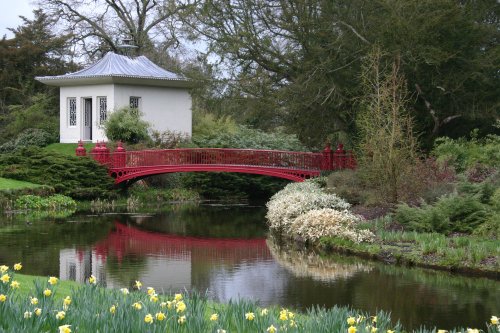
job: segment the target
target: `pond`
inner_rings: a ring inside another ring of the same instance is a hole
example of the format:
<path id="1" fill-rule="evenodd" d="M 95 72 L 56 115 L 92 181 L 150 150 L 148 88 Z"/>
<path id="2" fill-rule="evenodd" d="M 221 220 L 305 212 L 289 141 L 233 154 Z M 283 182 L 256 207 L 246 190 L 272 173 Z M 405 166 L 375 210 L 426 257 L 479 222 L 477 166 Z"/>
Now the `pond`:
<path id="1" fill-rule="evenodd" d="M 387 310 L 407 328 L 417 328 L 421 325 L 434 326 L 444 329 L 460 326 L 484 328 L 484 324 L 491 316 L 500 314 L 500 282 L 490 279 L 459 276 L 444 272 L 392 266 L 341 255 L 324 258 L 315 254 L 281 246 L 269 236 L 265 221 L 265 208 L 240 205 L 203 204 L 199 205 L 172 205 L 146 213 L 80 213 L 66 217 L 29 220 L 5 216 L 0 223 L 0 263 L 23 262 L 25 273 L 45 276 L 54 275 L 64 280 L 83 281 L 92 274 L 102 283 L 111 288 L 131 287 L 136 279 L 165 293 L 189 290 L 207 291 L 209 297 L 223 302 L 240 297 L 258 301 L 262 306 L 275 305 L 302 310 L 315 305 L 327 306 L 346 305 L 373 313 L 377 310 Z"/>

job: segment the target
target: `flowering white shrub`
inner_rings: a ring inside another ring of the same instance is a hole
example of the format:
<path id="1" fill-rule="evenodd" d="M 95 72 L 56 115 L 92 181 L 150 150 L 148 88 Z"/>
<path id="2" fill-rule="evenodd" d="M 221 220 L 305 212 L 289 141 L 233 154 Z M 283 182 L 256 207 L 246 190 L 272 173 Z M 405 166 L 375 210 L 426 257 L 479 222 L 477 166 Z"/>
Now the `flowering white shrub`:
<path id="1" fill-rule="evenodd" d="M 306 240 L 315 241 L 324 236 L 334 236 L 348 239 L 356 243 L 367 242 L 373 242 L 375 236 L 371 231 L 358 229 L 356 225 L 359 221 L 358 217 L 347 210 L 339 211 L 334 209 L 326 208 L 327 209 L 311 210 L 297 217 L 293 222 L 290 229 L 291 233 L 299 236 Z"/>
<path id="2" fill-rule="evenodd" d="M 290 227 L 294 220 L 300 215 L 312 210 L 325 208 L 329 208 L 339 210 L 347 210 L 351 205 L 334 194 L 325 194 L 317 184 L 309 182 L 302 183 L 294 183 L 287 185 L 284 189 L 273 196 L 267 204 L 268 211 L 266 217 L 268 221 L 270 228 L 286 232 L 289 232 Z"/>

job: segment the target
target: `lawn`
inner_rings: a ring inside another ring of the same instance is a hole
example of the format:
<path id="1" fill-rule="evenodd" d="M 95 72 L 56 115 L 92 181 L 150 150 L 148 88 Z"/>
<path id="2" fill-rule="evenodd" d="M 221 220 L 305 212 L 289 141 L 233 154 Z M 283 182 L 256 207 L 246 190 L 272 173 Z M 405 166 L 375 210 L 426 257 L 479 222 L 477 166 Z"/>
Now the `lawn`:
<path id="1" fill-rule="evenodd" d="M 76 155 L 75 151 L 78 145 L 77 143 L 53 143 L 43 148 L 44 150 L 54 152 L 60 153 L 60 154 L 72 156 L 76 156 Z M 87 151 L 87 153 L 93 148 L 95 144 L 93 143 L 84 143 L 84 146 Z"/>
<path id="2" fill-rule="evenodd" d="M 14 179 L 2 178 L 0 176 L 0 190 L 11 190 L 29 188 L 34 188 L 42 186 L 43 185 L 35 184 L 30 182 L 15 180 Z"/>

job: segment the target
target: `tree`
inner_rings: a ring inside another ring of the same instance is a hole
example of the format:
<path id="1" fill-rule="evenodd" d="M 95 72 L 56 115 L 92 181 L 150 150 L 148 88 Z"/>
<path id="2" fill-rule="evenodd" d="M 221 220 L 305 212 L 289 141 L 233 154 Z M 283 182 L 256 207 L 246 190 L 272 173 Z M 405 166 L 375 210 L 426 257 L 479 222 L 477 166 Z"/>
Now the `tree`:
<path id="1" fill-rule="evenodd" d="M 125 142 L 134 144 L 149 139 L 148 131 L 150 126 L 149 123 L 141 119 L 141 114 L 138 109 L 125 107 L 113 112 L 112 112 L 104 124 L 104 130 L 108 139 L 112 141 L 118 141 L 120 140 Z"/>
<path id="2" fill-rule="evenodd" d="M 80 45 L 84 53 L 92 58 L 108 51 L 119 52 L 119 45 L 123 39 L 132 39 L 132 43 L 137 47 L 136 54 L 143 54 L 156 51 L 155 48 L 164 52 L 172 46 L 178 45 L 179 41 L 175 35 L 177 30 L 175 15 L 185 8 L 179 1 L 171 0 L 158 1 L 154 0 L 95 0 L 91 1 L 71 0 L 44 0 L 39 2 L 40 6 L 47 9 L 55 17 L 59 17 L 65 31 L 73 33 L 74 42 Z"/>

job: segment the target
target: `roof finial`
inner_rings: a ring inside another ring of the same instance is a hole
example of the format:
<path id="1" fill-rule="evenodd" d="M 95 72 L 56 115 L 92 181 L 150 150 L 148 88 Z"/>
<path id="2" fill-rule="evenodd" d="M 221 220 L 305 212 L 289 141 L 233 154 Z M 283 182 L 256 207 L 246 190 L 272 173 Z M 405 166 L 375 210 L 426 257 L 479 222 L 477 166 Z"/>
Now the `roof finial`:
<path id="1" fill-rule="evenodd" d="M 120 52 L 122 54 L 126 56 L 130 57 L 134 56 L 136 48 L 137 50 L 138 48 L 139 47 L 133 44 L 133 39 L 131 38 L 125 38 L 123 39 L 122 40 L 122 44 L 118 44 L 117 47 L 117 48 Z"/>

